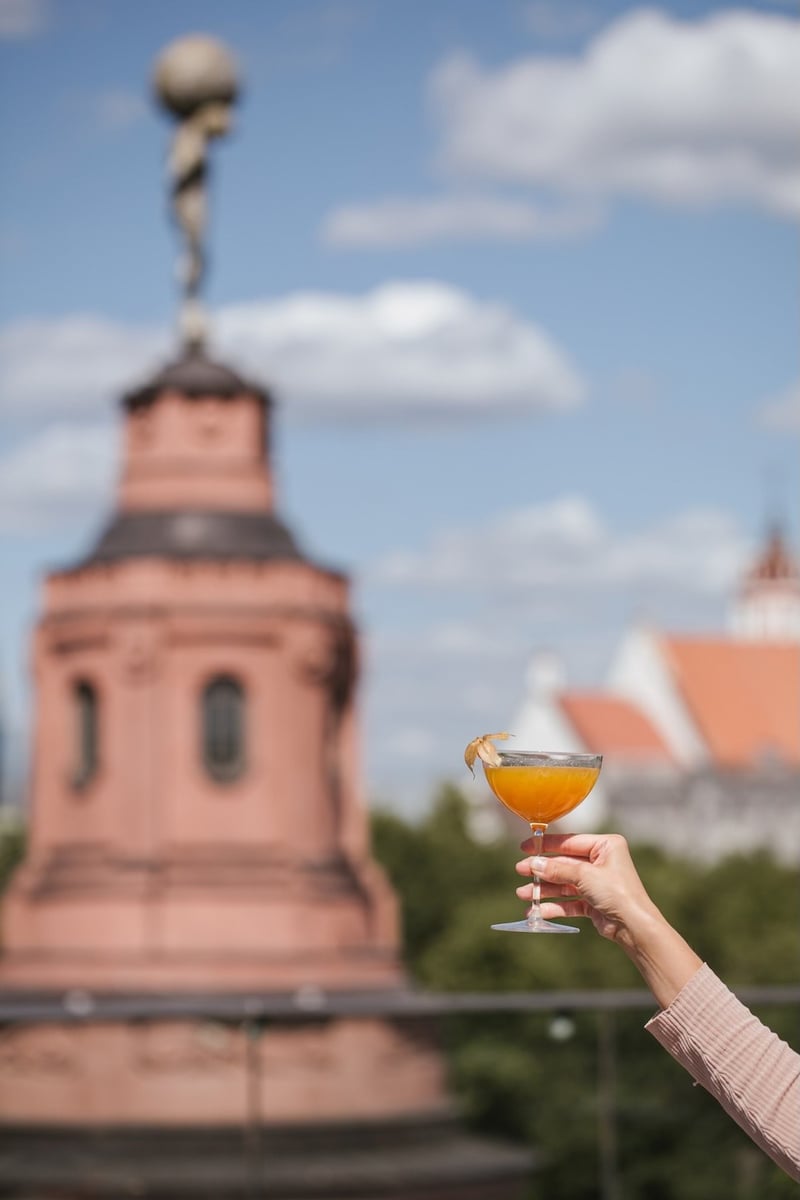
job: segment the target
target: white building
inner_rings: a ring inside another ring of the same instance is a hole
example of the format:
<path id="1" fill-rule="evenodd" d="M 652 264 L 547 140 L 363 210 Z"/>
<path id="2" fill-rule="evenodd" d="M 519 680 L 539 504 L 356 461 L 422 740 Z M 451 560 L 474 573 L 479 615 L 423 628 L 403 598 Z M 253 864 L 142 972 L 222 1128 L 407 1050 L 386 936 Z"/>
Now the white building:
<path id="1" fill-rule="evenodd" d="M 689 636 L 641 626 L 633 627 L 622 640 L 603 690 L 581 691 L 568 688 L 553 657 L 539 655 L 528 668 L 526 697 L 511 726 L 520 745 L 604 754 L 604 768 L 595 791 L 562 827 L 590 829 L 606 824 L 637 840 L 657 842 L 674 851 L 708 859 L 737 850 L 747 852 L 764 845 L 784 861 L 800 861 L 800 574 L 778 532 L 773 532 L 754 567 L 748 572 L 733 602 L 729 633 Z"/>

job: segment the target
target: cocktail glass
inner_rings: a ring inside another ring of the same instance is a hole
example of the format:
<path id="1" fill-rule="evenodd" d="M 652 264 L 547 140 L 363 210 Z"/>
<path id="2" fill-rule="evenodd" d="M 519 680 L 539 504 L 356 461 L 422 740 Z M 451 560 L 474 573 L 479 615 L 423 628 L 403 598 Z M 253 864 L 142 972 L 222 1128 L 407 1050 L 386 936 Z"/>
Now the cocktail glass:
<path id="1" fill-rule="evenodd" d="M 602 763 L 602 755 L 532 752 L 498 752 L 499 765 L 483 764 L 486 779 L 498 800 L 513 813 L 527 821 L 539 848 L 534 847 L 533 855 L 542 854 L 543 837 L 548 825 L 573 811 L 588 795 L 596 782 Z M 533 876 L 533 901 L 526 920 L 491 925 L 496 930 L 532 933 L 579 933 L 579 928 L 542 919 L 541 913 L 541 883 L 537 876 Z"/>

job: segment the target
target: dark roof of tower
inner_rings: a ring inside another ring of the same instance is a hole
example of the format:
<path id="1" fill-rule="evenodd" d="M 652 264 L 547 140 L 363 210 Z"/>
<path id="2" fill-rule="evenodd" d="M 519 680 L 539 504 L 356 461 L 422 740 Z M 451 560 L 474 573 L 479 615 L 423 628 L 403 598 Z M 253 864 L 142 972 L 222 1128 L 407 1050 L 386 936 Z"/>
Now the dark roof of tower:
<path id="1" fill-rule="evenodd" d="M 280 560 L 307 561 L 287 527 L 270 513 L 186 510 L 161 511 L 117 512 L 103 531 L 89 555 L 76 566 L 107 564 L 133 557 L 157 557 L 187 560 Z"/>
<path id="2" fill-rule="evenodd" d="M 269 394 L 264 388 L 249 381 L 230 368 L 209 358 L 201 350 L 188 350 L 178 359 L 166 365 L 149 381 L 127 393 L 123 398 L 123 404 L 130 409 L 152 404 L 158 394 L 166 390 L 174 390 L 188 397 L 213 396 L 228 398 L 245 393 L 256 395 L 265 402 L 270 402 Z"/>

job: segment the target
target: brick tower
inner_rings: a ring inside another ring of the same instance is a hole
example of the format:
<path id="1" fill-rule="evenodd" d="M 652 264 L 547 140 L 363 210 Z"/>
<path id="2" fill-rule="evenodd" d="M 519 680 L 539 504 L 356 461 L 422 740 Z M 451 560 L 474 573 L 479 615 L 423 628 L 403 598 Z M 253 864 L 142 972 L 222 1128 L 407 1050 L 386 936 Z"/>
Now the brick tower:
<path id="1" fill-rule="evenodd" d="M 190 252 L 183 320 L 184 346 L 178 358 L 124 398 L 124 452 L 115 510 L 96 544 L 80 563 L 47 576 L 33 650 L 36 703 L 27 855 L 4 897 L 0 986 L 28 1015 L 0 1035 L 0 1192 L 107 1197 L 240 1197 L 243 1187 L 272 1197 L 413 1196 L 422 1200 L 514 1197 L 527 1170 L 527 1157 L 467 1139 L 453 1122 L 435 1042 L 417 1026 L 380 1016 L 386 998 L 404 994 L 395 898 L 371 856 L 359 769 L 355 699 L 358 647 L 344 575 L 310 561 L 275 513 L 269 455 L 270 400 L 267 393 L 207 356 L 196 289 L 201 254 L 196 203 L 181 218 Z M 361 999 L 363 1014 L 312 1021 L 275 1020 L 261 1037 L 243 1017 L 270 996 L 307 1011 L 335 996 Z M 201 92 L 223 106 L 235 93 L 229 60 L 215 43 L 195 38 L 180 44 L 180 65 L 199 55 Z M 183 122 L 197 119 L 198 102 L 182 71 L 172 106 Z M 185 176 L 190 190 L 204 174 L 197 162 Z M 204 127 L 220 132 L 219 112 Z"/>

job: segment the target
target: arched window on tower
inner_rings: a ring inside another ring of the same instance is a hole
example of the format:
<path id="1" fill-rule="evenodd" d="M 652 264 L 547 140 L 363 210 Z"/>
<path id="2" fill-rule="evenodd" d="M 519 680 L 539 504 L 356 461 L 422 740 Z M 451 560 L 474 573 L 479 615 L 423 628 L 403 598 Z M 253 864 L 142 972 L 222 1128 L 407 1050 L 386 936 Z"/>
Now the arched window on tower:
<path id="1" fill-rule="evenodd" d="M 73 786 L 80 789 L 86 787 L 96 775 L 98 764 L 98 713 L 99 707 L 97 691 L 93 685 L 85 680 L 79 680 L 73 686 L 72 692 L 74 753 L 74 765 L 72 777 Z"/>
<path id="2" fill-rule="evenodd" d="M 242 774 L 245 764 L 245 699 L 243 687 L 235 678 L 228 676 L 217 676 L 208 683 L 202 694 L 201 717 L 202 760 L 209 775 L 218 782 L 228 782 L 236 779 Z"/>

